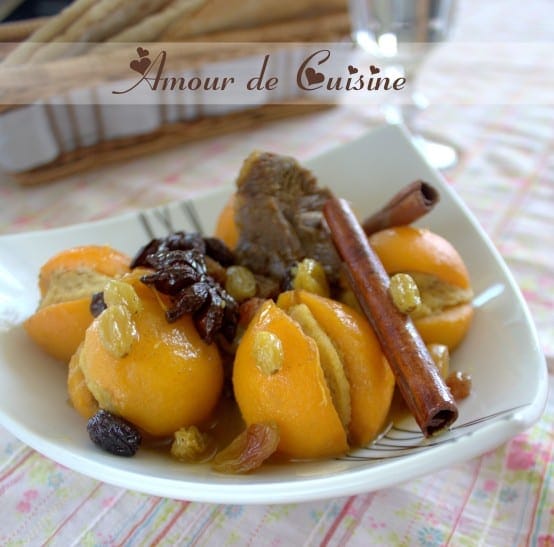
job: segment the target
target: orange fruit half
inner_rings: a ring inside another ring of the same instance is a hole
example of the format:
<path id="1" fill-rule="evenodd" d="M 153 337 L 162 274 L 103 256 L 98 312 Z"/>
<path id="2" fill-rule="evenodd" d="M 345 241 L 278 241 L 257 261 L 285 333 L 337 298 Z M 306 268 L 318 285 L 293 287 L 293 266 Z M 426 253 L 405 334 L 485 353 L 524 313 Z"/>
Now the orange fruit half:
<path id="1" fill-rule="evenodd" d="M 38 310 L 24 322 L 24 328 L 33 340 L 45 351 L 54 358 L 67 363 L 83 339 L 86 330 L 94 318 L 89 310 L 91 295 L 95 292 L 102 290 L 103 285 L 111 278 L 125 274 L 129 271 L 130 257 L 108 246 L 89 245 L 64 250 L 53 257 L 42 266 L 39 275 L 39 285 L 41 300 Z"/>
<path id="2" fill-rule="evenodd" d="M 187 315 L 172 323 L 167 323 L 163 299 L 157 292 L 140 281 L 140 272 L 136 271 L 121 279 L 121 284 L 130 284 L 141 304 L 126 313 L 127 304 L 123 298 L 122 304 L 111 305 L 96 318 L 87 330 L 78 361 L 88 389 L 100 407 L 126 419 L 152 436 L 170 435 L 182 427 L 199 424 L 209 418 L 217 403 L 223 386 L 223 369 L 221 357 L 215 344 L 209 345 L 201 339 L 191 317 Z M 123 313 L 109 313 L 116 308 Z M 122 341 L 126 349 L 120 351 Z"/>
<path id="3" fill-rule="evenodd" d="M 74 271 L 91 271 L 111 278 L 128 272 L 131 259 L 125 254 L 107 245 L 86 245 L 67 249 L 57 254 L 48 260 L 41 268 L 39 275 L 39 286 L 41 293 L 41 297 L 45 295 L 49 289 L 53 278 L 63 272 Z"/>
<path id="4" fill-rule="evenodd" d="M 411 275 L 418 285 L 424 306 L 412 314 L 415 325 L 423 339 L 428 344 L 435 343 L 447 345 L 451 351 L 460 344 L 470 327 L 473 315 L 471 282 L 468 271 L 461 256 L 451 243 L 441 236 L 429 230 L 410 226 L 399 226 L 380 231 L 370 236 L 369 241 L 382 262 L 388 274 L 407 273 Z"/>
<path id="5" fill-rule="evenodd" d="M 239 232 L 235 220 L 235 194 L 232 194 L 221 211 L 216 222 L 216 226 L 214 236 L 222 240 L 230 249 L 234 249 L 237 245 L 239 238 Z"/>
<path id="6" fill-rule="evenodd" d="M 277 302 L 267 301 L 259 310 L 247 329 L 239 345 L 234 364 L 233 383 L 237 403 L 247 424 L 271 421 L 278 425 L 280 433 L 278 452 L 290 458 L 310 459 L 342 454 L 352 445 L 357 446 L 367 444 L 379 433 L 386 420 L 394 388 L 394 378 L 375 336 L 365 318 L 347 306 L 318 295 L 299 290 L 282 293 Z"/>

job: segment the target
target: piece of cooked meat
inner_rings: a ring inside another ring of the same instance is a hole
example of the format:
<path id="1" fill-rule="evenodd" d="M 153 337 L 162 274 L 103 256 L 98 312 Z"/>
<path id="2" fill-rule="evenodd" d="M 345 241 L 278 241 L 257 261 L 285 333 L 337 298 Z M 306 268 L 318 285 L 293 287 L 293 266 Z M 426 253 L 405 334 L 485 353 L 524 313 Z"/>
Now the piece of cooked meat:
<path id="1" fill-rule="evenodd" d="M 331 283 L 339 281 L 340 259 L 324 226 L 322 211 L 323 203 L 333 195 L 328 189 L 318 187 L 316 177 L 306 169 L 300 166 L 294 158 L 266 152 L 253 152 L 244 162 L 236 183 L 235 217 L 240 236 L 236 251 L 239 263 L 248 267 L 255 273 L 268 276 L 281 282 L 285 279 L 288 269 L 296 262 L 309 256 L 322 264 Z"/>

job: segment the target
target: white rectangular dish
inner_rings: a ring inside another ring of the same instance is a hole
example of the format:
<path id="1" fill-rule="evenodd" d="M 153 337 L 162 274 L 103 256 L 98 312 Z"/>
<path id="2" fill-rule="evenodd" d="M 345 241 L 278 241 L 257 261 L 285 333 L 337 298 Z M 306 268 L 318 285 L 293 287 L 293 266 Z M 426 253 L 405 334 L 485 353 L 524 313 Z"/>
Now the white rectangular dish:
<path id="1" fill-rule="evenodd" d="M 372 132 L 361 139 L 332 150 L 306 164 L 318 176 L 321 185 L 330 187 L 336 194 L 351 200 L 361 217 L 380 207 L 400 188 L 419 177 L 433 184 L 441 194 L 440 204 L 419 223 L 448 238 L 460 252 L 470 273 L 475 293 L 475 319 L 468 336 L 452 356 L 452 368 L 470 373 L 474 379 L 472 395 L 460 403 L 460 417 L 448 433 L 426 440 L 411 420 L 400 423 L 371 447 L 355 450 L 342 458 L 264 466 L 251 475 L 231 476 L 214 473 L 208 465 L 185 465 L 153 451 L 143 450 L 130 460 L 101 452 L 89 441 L 84 421 L 67 403 L 65 366 L 45 356 L 27 337 L 20 323 L 35 310 L 38 301 L 37 274 L 42 263 L 56 252 L 75 245 L 91 243 L 111 245 L 132 255 L 150 238 L 145 229 L 145 220 L 156 236 L 166 234 L 168 218 L 175 229 L 196 229 L 190 213 L 192 206 L 207 234 L 211 232 L 218 214 L 233 188 L 211 192 L 186 203 L 173 203 L 163 208 L 60 229 L 0 237 L 0 423 L 31 447 L 74 470 L 106 482 L 160 496 L 213 503 L 273 503 L 296 502 L 354 494 L 387 487 L 482 454 L 504 442 L 539 419 L 544 407 L 548 387 L 546 366 L 527 307 L 504 262 L 468 210 L 440 176 L 425 163 L 402 128 L 388 126 Z"/>

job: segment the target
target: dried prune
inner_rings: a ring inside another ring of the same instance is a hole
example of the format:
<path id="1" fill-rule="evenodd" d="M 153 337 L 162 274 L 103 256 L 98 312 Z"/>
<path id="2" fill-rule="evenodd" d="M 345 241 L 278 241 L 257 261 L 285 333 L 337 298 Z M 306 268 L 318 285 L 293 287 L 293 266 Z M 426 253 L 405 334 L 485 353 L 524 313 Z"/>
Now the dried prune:
<path id="1" fill-rule="evenodd" d="M 203 239 L 205 246 L 205 254 L 218 262 L 225 267 L 232 266 L 235 262 L 235 258 L 234 254 L 221 239 L 213 237 L 206 237 Z"/>
<path id="2" fill-rule="evenodd" d="M 104 450 L 115 455 L 129 457 L 134 455 L 140 446 L 142 439 L 139 431 L 131 424 L 122 418 L 111 413 L 102 409 L 89 419 L 87 426 L 87 431 L 92 442 Z"/>
<path id="3" fill-rule="evenodd" d="M 132 262 L 131 267 L 144 266 L 154 269 L 153 273 L 144 275 L 141 279 L 144 283 L 155 287 L 158 291 L 171 297 L 172 305 L 166 312 L 167 321 L 173 322 L 186 314 L 192 314 L 197 328 L 201 336 L 206 342 L 211 343 L 219 332 L 229 341 L 234 337 L 238 320 L 238 304 L 214 276 L 214 268 L 208 271 L 207 260 L 221 268 L 234 263 L 234 254 L 220 239 L 209 237 L 203 238 L 199 233 L 175 232 L 163 238 L 153 239 L 138 252 Z"/>
<path id="4" fill-rule="evenodd" d="M 163 238 L 159 238 L 153 239 L 139 250 L 137 254 L 133 259 L 131 263 L 131 268 L 135 268 L 139 266 L 152 267 L 157 267 L 153 262 L 155 255 L 161 251 L 174 251 L 178 250 L 185 251 L 194 249 L 203 255 L 207 249 L 201 235 L 195 232 L 189 232 L 177 231 Z"/>
<path id="5" fill-rule="evenodd" d="M 160 252 L 175 251 L 189 251 L 194 250 L 203 255 L 208 256 L 225 267 L 232 265 L 235 261 L 235 257 L 233 253 L 222 240 L 214 237 L 202 237 L 198 232 L 191 232 L 177 231 L 165 237 L 153 239 L 140 249 L 131 262 L 131 268 L 135 268 L 139 266 L 152 267 L 156 267 L 156 257 Z"/>
<path id="6" fill-rule="evenodd" d="M 91 313 L 93 317 L 96 317 L 102 313 L 107 307 L 106 302 L 105 304 L 103 292 L 97 292 L 92 295 L 90 304 L 89 308 Z"/>
<path id="7" fill-rule="evenodd" d="M 159 270 L 163 269 L 165 270 L 178 268 L 183 265 L 189 266 L 195 273 L 195 275 L 203 275 L 207 273 L 206 263 L 204 259 L 205 255 L 201 253 L 196 249 L 192 249 L 188 250 L 163 250 L 149 256 L 148 260 L 152 268 Z"/>
<path id="8" fill-rule="evenodd" d="M 174 295 L 192 283 L 199 281 L 201 277 L 200 274 L 189 265 L 184 264 L 182 265 L 175 265 L 174 267 L 158 271 L 149 275 L 143 276 L 142 281 L 147 284 L 152 284 L 162 293 L 170 295 Z"/>
<path id="9" fill-rule="evenodd" d="M 187 250 L 170 250 L 164 249 L 155 251 L 153 255 L 146 255 L 141 251 L 142 260 L 154 269 L 153 273 L 141 277 L 142 282 L 155 287 L 159 292 L 169 295 L 172 299 L 172 305 L 166 312 L 166 317 L 169 322 L 176 321 L 185 314 L 192 314 L 195 324 L 200 335 L 207 343 L 211 343 L 220 331 L 229 342 L 234 337 L 238 320 L 238 305 L 235 300 L 208 271 L 206 263 L 206 255 L 201 252 L 197 246 Z M 159 248 L 154 245 L 153 249 Z"/>
<path id="10" fill-rule="evenodd" d="M 193 313 L 200 309 L 205 303 L 209 297 L 209 284 L 202 282 L 197 282 L 181 291 L 178 298 L 175 302 L 175 306 L 166 312 L 166 317 L 169 322 L 173 322 L 175 321 L 184 314 Z"/>
<path id="11" fill-rule="evenodd" d="M 211 301 L 207 302 L 194 316 L 195 325 L 200 335 L 207 343 L 211 343 L 213 341 L 214 335 L 222 329 L 224 320 L 224 302 L 222 306 L 221 304 L 223 301 L 216 296 L 218 295 L 212 295 Z"/>

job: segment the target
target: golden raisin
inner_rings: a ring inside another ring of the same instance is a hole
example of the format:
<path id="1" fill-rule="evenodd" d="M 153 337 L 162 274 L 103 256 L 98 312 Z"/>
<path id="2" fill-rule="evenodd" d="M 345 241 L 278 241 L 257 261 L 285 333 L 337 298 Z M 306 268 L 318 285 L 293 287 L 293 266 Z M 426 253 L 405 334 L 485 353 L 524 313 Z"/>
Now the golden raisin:
<path id="1" fill-rule="evenodd" d="M 325 272 L 323 266 L 317 261 L 311 258 L 305 258 L 294 267 L 292 271 L 293 280 L 292 281 L 292 287 L 295 289 L 302 289 L 325 297 L 329 297 L 330 292 Z"/>
<path id="2" fill-rule="evenodd" d="M 239 302 L 255 296 L 257 287 L 254 275 L 248 268 L 241 266 L 230 266 L 227 271 L 225 286 L 226 291 L 236 300 Z"/>
<path id="3" fill-rule="evenodd" d="M 256 469 L 276 451 L 280 439 L 278 426 L 273 422 L 257 423 L 249 425 L 247 429 L 237 436 L 227 447 L 217 454 L 212 462 L 212 468 L 218 472 L 235 474 L 248 472 Z"/>
<path id="4" fill-rule="evenodd" d="M 403 273 L 399 273 L 392 276 L 390 280 L 389 292 L 397 309 L 403 313 L 409 314 L 416 310 L 421 304 L 421 299 L 417 285 L 410 275 Z"/>
<path id="5" fill-rule="evenodd" d="M 113 356 L 117 358 L 123 357 L 129 353 L 134 341 L 138 338 L 138 334 L 130 313 L 127 307 L 120 305 L 115 306 L 109 306 L 96 320 L 100 340 L 105 349 Z"/>
<path id="6" fill-rule="evenodd" d="M 107 307 L 120 305 L 126 307 L 131 314 L 141 311 L 142 307 L 142 303 L 133 286 L 128 283 L 116 280 L 111 280 L 104 286 L 103 293 L 103 298 Z"/>
<path id="7" fill-rule="evenodd" d="M 188 427 L 183 427 L 174 433 L 174 439 L 171 446 L 170 452 L 172 456 L 179 460 L 189 462 L 197 462 L 204 461 L 212 455 L 215 448 L 215 444 L 211 443 L 208 435 L 199 431 L 195 425 Z"/>
<path id="8" fill-rule="evenodd" d="M 276 334 L 268 331 L 259 331 L 255 333 L 252 350 L 257 368 L 266 375 L 272 375 L 281 369 L 284 361 L 284 353 L 282 341 Z"/>

